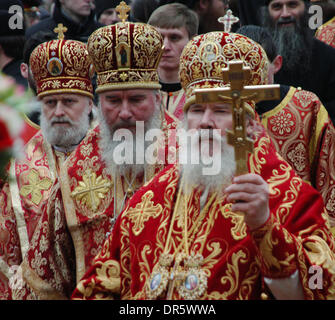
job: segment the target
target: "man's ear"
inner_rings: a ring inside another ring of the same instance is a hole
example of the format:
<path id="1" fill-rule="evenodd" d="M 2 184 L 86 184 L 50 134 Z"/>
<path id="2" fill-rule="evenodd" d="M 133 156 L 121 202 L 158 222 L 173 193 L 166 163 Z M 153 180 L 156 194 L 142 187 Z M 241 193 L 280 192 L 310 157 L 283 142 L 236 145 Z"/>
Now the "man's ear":
<path id="1" fill-rule="evenodd" d="M 274 67 L 274 74 L 275 74 L 282 68 L 283 60 L 282 56 L 281 55 L 277 55 L 273 61 L 272 63 Z"/>
<path id="2" fill-rule="evenodd" d="M 21 63 L 20 68 L 21 74 L 23 78 L 28 79 L 28 75 L 29 69 L 28 65 L 25 63 Z"/>

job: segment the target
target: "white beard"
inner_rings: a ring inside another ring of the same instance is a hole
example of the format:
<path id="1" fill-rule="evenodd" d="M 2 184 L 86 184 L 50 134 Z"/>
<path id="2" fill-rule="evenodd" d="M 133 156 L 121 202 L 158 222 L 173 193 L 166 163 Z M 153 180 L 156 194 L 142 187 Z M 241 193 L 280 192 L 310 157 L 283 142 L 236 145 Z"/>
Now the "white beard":
<path id="1" fill-rule="evenodd" d="M 195 137 L 189 144 L 185 141 L 181 141 L 180 147 L 180 162 L 181 172 L 184 178 L 184 192 L 189 193 L 193 187 L 203 186 L 208 190 L 216 191 L 220 193 L 224 190 L 224 188 L 230 185 L 236 170 L 236 165 L 234 155 L 234 148 L 227 144 L 226 136 L 221 136 L 218 132 L 214 131 L 211 132 L 213 139 L 213 152 L 211 156 L 209 153 L 209 148 L 208 131 L 204 130 L 196 131 L 191 135 Z M 205 138 L 202 133 L 205 132 Z"/>
<path id="2" fill-rule="evenodd" d="M 105 162 L 107 170 L 113 177 L 118 173 L 125 176 L 126 172 L 132 172 L 132 176 L 136 176 L 141 173 L 145 173 L 145 168 L 148 164 L 144 153 L 148 146 L 152 142 L 147 142 L 144 138 L 147 132 L 152 129 L 159 129 L 160 131 L 162 125 L 160 111 L 157 107 L 150 120 L 142 125 L 143 130 L 134 134 L 126 129 L 117 128 L 116 130 L 109 127 L 104 118 L 99 107 L 98 116 L 100 127 L 100 134 L 101 138 L 99 142 L 99 147 L 101 151 L 102 160 Z M 122 140 L 121 137 L 127 137 Z M 140 146 L 137 149 L 136 146 Z"/>
<path id="3" fill-rule="evenodd" d="M 67 116 L 61 117 L 53 117 L 49 122 L 45 117 L 43 111 L 41 112 L 40 123 L 41 130 L 43 135 L 46 139 L 52 146 L 56 146 L 62 148 L 67 149 L 72 146 L 78 145 L 86 134 L 90 127 L 89 111 L 89 103 L 78 121 L 74 121 L 70 120 Z M 71 126 L 67 128 L 61 127 L 56 127 L 52 126 L 53 121 L 60 121 L 69 122 Z"/>

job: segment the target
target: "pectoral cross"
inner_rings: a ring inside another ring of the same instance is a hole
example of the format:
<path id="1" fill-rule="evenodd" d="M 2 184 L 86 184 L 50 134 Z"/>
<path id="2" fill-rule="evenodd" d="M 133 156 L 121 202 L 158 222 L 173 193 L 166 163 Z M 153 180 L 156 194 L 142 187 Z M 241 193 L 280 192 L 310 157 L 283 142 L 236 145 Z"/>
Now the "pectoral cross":
<path id="1" fill-rule="evenodd" d="M 58 34 L 58 39 L 64 39 L 64 33 L 67 32 L 68 29 L 62 24 L 60 22 L 56 28 L 55 27 L 53 31 Z"/>
<path id="2" fill-rule="evenodd" d="M 224 26 L 224 31 L 226 32 L 230 32 L 231 30 L 232 25 L 238 22 L 239 20 L 239 18 L 234 16 L 232 13 L 232 10 L 229 9 L 223 17 L 218 18 L 218 22 L 222 23 Z"/>
<path id="3" fill-rule="evenodd" d="M 274 85 L 244 86 L 244 83 L 250 78 L 250 68 L 243 66 L 243 61 L 233 61 L 229 63 L 228 68 L 223 69 L 223 82 L 231 84 L 225 88 L 201 89 L 195 89 L 196 99 L 196 103 L 228 103 L 232 104 L 232 109 L 233 131 L 226 130 L 228 143 L 233 146 L 235 151 L 236 171 L 236 175 L 240 175 L 248 173 L 248 153 L 253 151 L 253 140 L 247 137 L 246 127 L 245 122 L 246 112 L 254 116 L 254 111 L 250 109 L 247 110 L 244 102 L 252 100 L 252 101 L 257 102 L 264 100 L 275 100 L 280 98 L 280 85 Z"/>
<path id="4" fill-rule="evenodd" d="M 131 7 L 127 5 L 123 0 L 115 9 L 116 12 L 118 12 L 118 17 L 122 20 L 120 21 L 125 22 L 128 17 L 128 13 L 131 9 Z"/>

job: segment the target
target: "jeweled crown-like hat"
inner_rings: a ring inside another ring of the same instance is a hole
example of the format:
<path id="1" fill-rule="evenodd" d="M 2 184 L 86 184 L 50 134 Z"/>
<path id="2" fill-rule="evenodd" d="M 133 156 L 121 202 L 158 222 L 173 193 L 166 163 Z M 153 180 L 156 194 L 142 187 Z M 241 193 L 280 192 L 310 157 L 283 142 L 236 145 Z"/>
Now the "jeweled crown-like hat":
<path id="1" fill-rule="evenodd" d="M 258 85 L 267 84 L 268 64 L 268 60 L 265 52 L 259 44 L 243 35 L 223 32 L 210 32 L 193 38 L 185 47 L 180 58 L 180 67 L 179 72 L 181 83 L 186 95 L 186 99 L 184 107 L 185 112 L 191 104 L 195 103 L 194 89 L 214 88 L 223 87 L 228 85 L 223 79 L 223 73 L 222 69 L 228 67 L 228 62 L 242 60 L 245 66 L 250 68 L 250 78 L 244 85 Z"/>
<path id="2" fill-rule="evenodd" d="M 86 44 L 73 40 L 65 40 L 63 32 L 67 31 L 61 24 L 55 30 L 59 35 L 57 40 L 53 40 L 41 44 L 35 48 L 30 57 L 30 67 L 36 83 L 38 97 L 42 97 L 46 95 L 61 93 L 72 93 L 81 94 L 93 98 L 93 88 L 91 79 L 94 73 L 92 64 L 88 54 Z"/>
<path id="3" fill-rule="evenodd" d="M 163 50 L 163 39 L 160 33 L 152 26 L 142 23 L 138 23 L 126 22 L 127 12 L 131 9 L 122 1 L 115 11 L 119 11 L 122 22 L 113 25 L 109 25 L 98 29 L 92 33 L 88 40 L 87 46 L 89 54 L 93 62 L 95 70 L 97 74 L 97 93 L 109 90 L 127 89 L 136 88 L 161 89 L 157 69 Z"/>

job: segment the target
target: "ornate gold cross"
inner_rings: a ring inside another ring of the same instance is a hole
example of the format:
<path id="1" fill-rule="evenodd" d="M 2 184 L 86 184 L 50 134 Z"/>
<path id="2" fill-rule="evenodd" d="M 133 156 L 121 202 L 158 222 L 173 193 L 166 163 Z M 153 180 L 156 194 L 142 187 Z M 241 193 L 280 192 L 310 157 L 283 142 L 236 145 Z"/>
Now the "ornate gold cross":
<path id="1" fill-rule="evenodd" d="M 152 191 L 148 191 L 141 197 L 141 202 L 136 205 L 135 208 L 129 208 L 126 213 L 128 218 L 130 219 L 133 224 L 133 228 L 132 229 L 133 233 L 137 236 L 143 231 L 144 227 L 144 223 L 150 219 L 148 218 L 156 218 L 160 215 L 162 211 L 162 207 L 160 204 L 154 205 L 154 202 L 150 200 L 154 197 L 154 193 Z"/>
<path id="2" fill-rule="evenodd" d="M 122 20 L 120 21 L 125 22 L 128 17 L 128 13 L 131 9 L 131 7 L 127 5 L 123 0 L 115 9 L 116 12 L 118 12 L 118 17 Z"/>
<path id="3" fill-rule="evenodd" d="M 64 33 L 67 32 L 68 29 L 62 24 L 60 22 L 56 28 L 55 27 L 53 31 L 58 34 L 58 39 L 64 39 Z"/>
<path id="4" fill-rule="evenodd" d="M 275 100 L 280 98 L 280 85 L 270 85 L 244 86 L 244 83 L 250 78 L 250 68 L 244 67 L 242 61 L 231 61 L 227 68 L 223 69 L 223 80 L 230 85 L 225 88 L 199 89 L 195 89 L 196 99 L 196 103 L 228 103 L 232 104 L 233 131 L 227 130 L 227 137 L 228 143 L 232 145 L 235 149 L 236 175 L 240 175 L 248 173 L 248 168 L 247 164 L 248 158 L 248 153 L 253 151 L 253 140 L 247 137 L 245 122 L 246 111 L 251 115 L 254 115 L 254 111 L 250 107 L 248 111 L 244 102 L 250 100 L 257 102 L 264 100 Z"/>
<path id="5" fill-rule="evenodd" d="M 105 194 L 108 193 L 109 189 L 111 188 L 112 184 L 109 180 L 101 178 L 102 176 L 97 177 L 95 172 L 92 173 L 89 169 L 83 176 L 83 181 L 80 181 L 78 186 L 74 190 L 70 195 L 77 200 L 87 204 L 93 211 L 96 211 L 100 205 L 101 199 L 105 198 Z"/>
<path id="6" fill-rule="evenodd" d="M 40 179 L 38 171 L 37 172 L 34 168 L 29 172 L 28 177 L 29 185 L 24 185 L 20 190 L 20 195 L 24 197 L 27 197 L 30 193 L 31 197 L 31 201 L 36 205 L 39 205 L 42 199 L 42 191 L 45 190 L 49 190 L 52 184 L 52 181 L 47 177 Z"/>
<path id="7" fill-rule="evenodd" d="M 223 17 L 219 17 L 218 20 L 218 22 L 222 23 L 224 26 L 224 31 L 226 32 L 230 32 L 231 30 L 232 25 L 238 22 L 239 20 L 239 18 L 234 16 L 232 12 L 233 11 L 229 9 Z"/>

